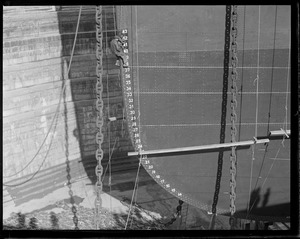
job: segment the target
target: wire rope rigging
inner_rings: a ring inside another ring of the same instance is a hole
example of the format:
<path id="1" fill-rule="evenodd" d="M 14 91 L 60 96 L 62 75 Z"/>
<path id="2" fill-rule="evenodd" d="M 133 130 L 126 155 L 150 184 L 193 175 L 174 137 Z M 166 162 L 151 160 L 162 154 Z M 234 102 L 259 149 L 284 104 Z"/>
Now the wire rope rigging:
<path id="1" fill-rule="evenodd" d="M 262 191 L 268 178 L 273 168 L 276 161 L 277 161 L 278 155 L 281 149 L 285 147 L 284 144 L 285 139 L 288 138 L 287 131 L 287 123 L 288 125 L 287 118 L 287 111 L 288 107 L 287 104 L 288 100 L 289 80 L 290 58 L 290 40 L 289 38 L 288 53 L 288 58 L 287 77 L 287 83 L 285 103 L 284 109 L 285 111 L 285 117 L 284 117 L 282 129 L 285 134 L 284 133 L 282 139 L 281 143 L 278 148 L 276 154 L 270 167 L 268 170 L 267 175 L 264 180 L 261 186 L 261 189 Z M 253 201 L 252 205 L 249 205 L 250 208 L 249 209 L 247 212 L 247 217 L 246 217 L 247 219 L 249 215 L 255 204 L 258 199 L 258 196 L 256 196 L 253 200 Z M 277 7 L 276 5 L 275 24 L 275 30 L 274 30 L 276 33 L 276 25 L 277 11 Z M 274 34 L 274 48 L 275 46 L 275 32 Z M 261 174 L 261 168 L 259 174 L 258 178 Z M 257 182 L 256 180 L 256 184 L 255 187 L 256 189 Z"/>
<path id="2" fill-rule="evenodd" d="M 272 99 L 273 85 L 273 77 L 274 69 L 275 51 L 276 34 L 277 24 L 277 6 L 276 4 L 275 13 L 274 26 L 273 45 L 272 64 L 271 78 L 270 93 L 269 103 L 268 122 L 267 130 L 266 134 L 268 134 L 270 129 L 270 121 L 271 113 L 270 115 Z M 268 151 L 268 147 L 269 145 L 268 142 L 265 146 L 264 153 L 261 164 L 258 176 L 255 183 L 254 189 L 255 191 L 259 180 L 259 179 L 261 176 L 262 169 L 265 161 L 266 155 Z M 252 146 L 252 158 L 254 158 L 254 149 Z M 251 211 L 251 208 L 250 211 L 248 210 L 247 214 L 247 218 Z M 250 203 L 250 199 L 251 197 L 249 197 L 249 203 L 248 207 L 249 209 Z M 256 199 L 255 200 L 253 203 L 255 203 Z"/>
<path id="3" fill-rule="evenodd" d="M 133 203 L 137 188 L 138 183 L 139 173 L 141 165 L 141 158 L 144 156 L 140 156 L 139 163 L 136 176 L 134 187 L 133 191 L 130 205 L 128 213 L 126 222 L 125 227 L 124 229 L 126 230 L 127 229 L 129 220 L 131 213 Z"/>
<path id="4" fill-rule="evenodd" d="M 260 11 L 261 9 L 259 5 L 258 8 L 258 30 L 257 49 L 257 67 L 256 78 L 253 83 L 256 83 L 256 101 L 255 120 L 255 132 L 254 137 L 257 138 L 257 131 L 258 121 L 257 123 L 258 117 L 258 103 L 259 97 L 258 99 L 259 85 L 259 72 L 260 62 L 259 64 L 260 56 L 260 25 L 261 27 L 260 19 L 261 15 Z M 247 214 L 249 214 L 250 201 L 251 197 L 252 186 L 253 170 L 253 166 L 255 158 L 255 143 L 252 147 L 251 165 L 250 170 L 249 192 L 248 205 L 247 212 L 248 210 Z"/>

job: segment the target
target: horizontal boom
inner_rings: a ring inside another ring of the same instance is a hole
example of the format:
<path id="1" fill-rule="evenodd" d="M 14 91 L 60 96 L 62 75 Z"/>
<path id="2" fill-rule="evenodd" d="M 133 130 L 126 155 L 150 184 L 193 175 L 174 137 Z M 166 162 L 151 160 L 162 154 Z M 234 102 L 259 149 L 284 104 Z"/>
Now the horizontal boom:
<path id="1" fill-rule="evenodd" d="M 210 149 L 215 149 L 233 147 L 244 146 L 256 144 L 262 144 L 267 143 L 271 140 L 267 139 L 256 139 L 252 140 L 237 142 L 230 143 L 214 144 L 198 146 L 185 147 L 177 148 L 166 149 L 152 150 L 136 152 L 128 152 L 128 156 L 148 155 L 157 154 L 161 154 L 176 153 L 181 152 L 198 151 Z"/>

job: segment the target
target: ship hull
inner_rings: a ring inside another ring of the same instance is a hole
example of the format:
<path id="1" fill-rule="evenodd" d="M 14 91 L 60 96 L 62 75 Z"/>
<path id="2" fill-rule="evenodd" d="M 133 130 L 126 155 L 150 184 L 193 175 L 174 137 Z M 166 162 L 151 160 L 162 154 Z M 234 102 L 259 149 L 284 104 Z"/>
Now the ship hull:
<path id="1" fill-rule="evenodd" d="M 151 7 L 139 7 L 123 8 L 123 14 L 132 15 L 122 27 L 128 29 L 130 53 L 135 115 L 136 119 L 128 123 L 138 127 L 138 135 L 132 132 L 133 142 L 141 142 L 141 150 L 157 150 L 231 142 L 231 51 L 230 45 L 227 41 L 231 39 L 228 21 L 230 14 L 225 6 Z M 238 48 L 237 55 L 238 59 L 237 102 L 236 141 L 251 140 L 255 137 L 267 137 L 271 130 L 289 129 L 290 125 L 289 55 L 290 28 L 288 20 L 284 21 L 281 17 L 290 15 L 289 7 L 282 6 L 278 7 L 238 6 L 238 33 L 237 40 Z M 290 141 L 281 137 L 271 139 L 269 144 L 237 148 L 236 199 L 234 203 L 236 210 L 235 216 L 242 218 L 273 221 L 280 220 L 289 220 L 290 210 Z M 212 206 L 215 202 L 217 214 L 230 215 L 230 181 L 232 177 L 231 173 L 230 148 L 225 150 L 208 150 L 199 152 L 170 154 L 161 156 L 155 155 L 142 158 L 142 164 L 155 181 L 176 197 L 208 212 L 212 212 Z"/>

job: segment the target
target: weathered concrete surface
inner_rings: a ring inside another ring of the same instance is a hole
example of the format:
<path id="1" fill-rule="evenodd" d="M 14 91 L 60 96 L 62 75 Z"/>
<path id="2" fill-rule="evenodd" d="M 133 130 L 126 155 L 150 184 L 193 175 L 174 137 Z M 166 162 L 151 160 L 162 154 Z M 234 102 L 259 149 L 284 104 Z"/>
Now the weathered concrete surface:
<path id="1" fill-rule="evenodd" d="M 65 186 L 58 189 L 54 190 L 50 193 L 40 198 L 34 199 L 27 202 L 23 203 L 18 206 L 9 206 L 5 208 L 3 215 L 3 220 L 9 217 L 11 213 L 15 212 L 28 213 L 38 210 L 42 210 L 50 205 L 54 205 L 58 201 L 66 199 L 70 199 L 69 190 L 68 186 Z M 77 203 L 87 208 L 94 208 L 94 201 L 95 199 L 94 188 L 89 179 L 84 179 L 77 182 L 72 185 L 72 189 L 75 198 L 78 197 L 83 198 L 82 202 Z M 102 204 L 103 208 L 109 209 L 111 208 L 113 212 L 118 213 L 126 213 L 129 209 L 123 205 L 120 201 L 111 196 L 106 193 L 103 193 L 101 198 L 102 200 Z"/>
<path id="2" fill-rule="evenodd" d="M 139 180 L 136 200 L 132 203 L 136 204 L 158 219 L 165 223 L 170 221 L 178 205 L 178 199 L 172 196 L 155 182 L 142 167 L 139 174 Z M 111 184 L 111 189 L 107 186 L 109 173 L 104 178 L 104 192 L 101 196 L 102 200 L 102 207 L 115 214 L 122 215 L 127 215 L 129 210 L 128 205 L 131 201 L 136 174 L 136 170 L 130 172 L 116 173 L 112 174 Z M 25 214 L 37 211 L 44 212 L 52 212 L 60 213 L 62 209 L 55 205 L 60 200 L 70 201 L 69 189 L 66 185 L 53 190 L 45 195 L 39 191 L 39 197 L 18 205 L 9 205 L 4 208 L 3 219 L 7 219 L 12 213 L 20 212 Z M 179 220 L 169 227 L 169 229 L 178 229 L 177 226 L 183 229 L 203 230 L 208 228 L 210 217 L 207 213 L 192 206 L 188 206 L 184 203 L 182 212 L 183 214 L 182 222 L 178 225 Z M 83 178 L 73 183 L 71 188 L 76 207 L 81 206 L 92 209 L 94 208 L 95 193 L 93 184 L 91 180 L 87 178 Z M 228 229 L 228 221 L 225 217 L 219 216 L 215 225 L 217 229 Z"/>
<path id="3" fill-rule="evenodd" d="M 96 78 L 95 74 L 96 64 L 95 53 L 96 49 L 95 28 L 95 6 L 84 6 L 81 15 L 77 40 L 69 76 L 67 76 L 67 71 L 74 39 L 79 10 L 79 7 L 46 8 L 31 8 L 13 7 L 6 9 L 4 16 L 3 43 L 3 93 L 4 97 L 3 122 L 4 141 L 3 146 L 4 162 L 3 173 L 5 182 L 36 172 L 41 164 L 49 147 L 49 153 L 42 169 L 52 167 L 63 163 L 68 156 L 70 160 L 76 159 L 80 160 L 94 155 L 96 149 L 95 136 L 96 132 L 95 121 L 95 88 Z M 120 71 L 114 65 L 115 59 L 106 47 L 114 32 L 105 32 L 103 38 L 104 50 L 103 64 L 104 70 L 103 78 L 104 90 L 104 107 L 105 123 L 103 129 L 105 137 L 103 145 L 104 151 L 108 154 L 108 149 L 113 147 L 114 140 L 119 137 L 114 149 L 117 154 L 131 149 L 126 130 L 125 122 L 119 121 L 106 124 L 108 115 L 119 117 L 123 116 L 122 94 L 118 76 Z M 103 25 L 105 31 L 109 31 L 117 26 L 114 21 L 114 10 L 108 6 L 103 9 Z M 63 79 L 66 79 L 66 94 L 61 101 L 60 110 L 57 123 L 52 124 L 59 100 Z M 42 147 L 34 162 L 21 172 L 16 174 L 26 166 L 38 151 Z M 68 147 L 69 155 L 64 152 Z M 47 135 L 45 143 L 41 146 Z M 11 175 L 15 176 L 5 178 Z"/>
<path id="4" fill-rule="evenodd" d="M 95 156 L 96 144 L 95 140 L 96 128 L 95 99 L 96 71 L 95 6 L 83 6 L 73 58 L 69 74 L 67 74 L 79 12 L 79 7 L 63 7 L 61 8 L 43 8 L 16 7 L 10 8 L 4 12 L 3 37 L 3 167 L 4 184 L 3 189 L 3 198 L 5 215 L 17 210 L 28 210 L 33 207 L 40 207 L 64 196 L 65 185 L 68 181 L 67 176 L 71 176 L 70 181 L 75 182 L 80 179 L 87 179 L 95 182 L 95 169 L 96 163 Z M 104 49 L 103 66 L 104 127 L 103 125 L 104 141 L 102 145 L 105 155 L 102 164 L 106 168 L 108 160 L 108 151 L 112 149 L 115 143 L 112 165 L 112 172 L 137 169 L 137 160 L 133 158 L 129 159 L 124 156 L 127 151 L 132 150 L 125 121 L 120 120 L 107 124 L 108 116 L 123 117 L 123 102 L 119 76 L 119 69 L 114 65 L 116 60 L 107 47 L 110 40 L 114 33 L 109 31 L 116 27 L 114 20 L 114 11 L 111 6 L 105 6 L 103 10 L 103 45 Z M 64 80 L 66 85 L 66 93 L 59 102 Z M 57 122 L 53 120 L 60 101 L 60 105 Z M 34 177 L 30 179 L 38 170 L 40 170 Z M 32 163 L 27 165 L 33 159 Z"/>

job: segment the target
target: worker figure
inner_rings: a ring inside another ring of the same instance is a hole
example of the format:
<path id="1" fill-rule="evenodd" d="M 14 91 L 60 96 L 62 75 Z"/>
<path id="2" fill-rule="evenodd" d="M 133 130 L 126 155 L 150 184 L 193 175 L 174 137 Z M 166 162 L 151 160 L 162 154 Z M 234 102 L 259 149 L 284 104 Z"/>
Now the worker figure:
<path id="1" fill-rule="evenodd" d="M 121 60 L 124 67 L 127 62 L 126 54 L 124 52 L 124 48 L 123 46 L 124 42 L 119 36 L 115 36 L 113 40 L 110 43 L 111 50 L 113 54 L 117 57 L 116 65 L 119 66 L 120 66 L 120 60 Z"/>

